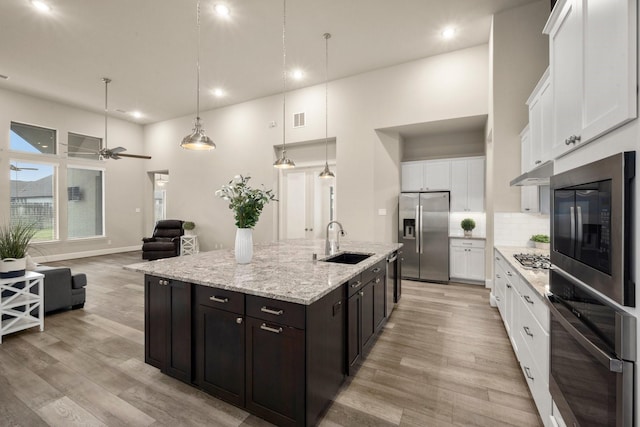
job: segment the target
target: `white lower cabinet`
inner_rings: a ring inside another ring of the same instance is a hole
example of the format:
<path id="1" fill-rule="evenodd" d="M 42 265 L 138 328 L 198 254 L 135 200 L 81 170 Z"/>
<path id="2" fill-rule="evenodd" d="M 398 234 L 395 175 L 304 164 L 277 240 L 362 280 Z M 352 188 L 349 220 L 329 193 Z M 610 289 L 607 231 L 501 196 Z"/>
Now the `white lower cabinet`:
<path id="1" fill-rule="evenodd" d="M 494 255 L 494 269 L 495 273 L 494 290 L 498 307 L 519 363 L 543 422 L 546 427 L 552 427 L 551 410 L 552 401 L 549 389 L 549 311 L 541 295 L 530 286 L 524 278 L 520 276 L 509 262 L 502 255 L 499 251 L 495 250 Z M 498 298 L 504 301 L 501 308 Z"/>
<path id="2" fill-rule="evenodd" d="M 464 281 L 484 282 L 485 278 L 485 240 L 479 239 L 457 239 L 455 238 L 450 240 L 450 278 Z"/>

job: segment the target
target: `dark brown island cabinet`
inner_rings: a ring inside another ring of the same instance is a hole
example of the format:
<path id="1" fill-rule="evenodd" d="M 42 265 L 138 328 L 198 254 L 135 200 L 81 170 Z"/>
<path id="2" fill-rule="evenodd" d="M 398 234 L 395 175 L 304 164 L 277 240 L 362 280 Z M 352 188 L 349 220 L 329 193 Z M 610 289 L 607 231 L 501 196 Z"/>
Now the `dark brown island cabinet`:
<path id="1" fill-rule="evenodd" d="M 347 376 L 353 374 L 385 321 L 386 264 L 383 260 L 309 305 L 305 305 L 147 275 L 145 279 L 145 361 L 167 374 L 199 388 L 279 426 L 311 426 L 318 422 Z"/>

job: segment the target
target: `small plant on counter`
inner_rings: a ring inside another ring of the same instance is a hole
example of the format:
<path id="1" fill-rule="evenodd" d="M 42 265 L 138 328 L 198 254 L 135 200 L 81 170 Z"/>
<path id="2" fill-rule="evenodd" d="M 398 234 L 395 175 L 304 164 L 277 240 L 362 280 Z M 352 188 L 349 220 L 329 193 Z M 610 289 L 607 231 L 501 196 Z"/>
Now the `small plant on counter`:
<path id="1" fill-rule="evenodd" d="M 531 241 L 539 243 L 550 243 L 550 239 L 548 235 L 540 234 L 535 234 L 537 235 L 532 235 L 530 239 Z"/>
<path id="2" fill-rule="evenodd" d="M 469 238 L 472 234 L 472 230 L 476 227 L 476 224 L 474 220 L 470 218 L 466 218 L 461 221 L 460 225 L 463 230 L 464 230 L 464 235 Z"/>
<path id="3" fill-rule="evenodd" d="M 252 177 L 237 175 L 230 181 L 228 185 L 223 185 L 222 188 L 216 191 L 215 195 L 229 202 L 229 208 L 234 211 L 235 223 L 238 228 L 254 228 L 265 205 L 271 201 L 277 201 L 277 200 L 272 190 L 250 188 L 248 182 Z"/>

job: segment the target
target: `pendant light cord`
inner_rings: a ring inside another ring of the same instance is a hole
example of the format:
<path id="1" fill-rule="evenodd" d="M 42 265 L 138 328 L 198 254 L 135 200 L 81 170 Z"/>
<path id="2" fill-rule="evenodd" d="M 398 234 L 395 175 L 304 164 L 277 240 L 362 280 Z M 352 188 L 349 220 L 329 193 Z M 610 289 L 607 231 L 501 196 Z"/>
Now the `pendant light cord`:
<path id="1" fill-rule="evenodd" d="M 286 128 L 286 0 L 283 0 L 283 17 L 282 40 L 283 62 L 282 84 L 283 88 L 283 120 L 282 124 L 283 142 L 283 151 L 282 158 L 285 159 L 286 147 L 286 134 L 285 136 Z"/>
<path id="2" fill-rule="evenodd" d="M 326 33 L 322 36 L 325 38 L 325 156 L 327 166 L 328 164 L 328 96 L 329 74 L 329 67 L 328 65 L 329 61 L 328 44 L 328 40 L 331 36 L 331 33 Z"/>
<path id="3" fill-rule="evenodd" d="M 196 125 L 200 119 L 199 114 L 200 86 L 200 53 L 201 47 L 200 24 L 200 0 L 197 0 L 197 68 L 197 97 Z"/>
<path id="4" fill-rule="evenodd" d="M 108 120 L 108 85 L 111 81 L 112 80 L 106 77 L 103 77 L 102 80 L 105 84 L 105 92 L 104 121 L 105 130 L 104 133 L 104 150 L 108 149 L 107 140 L 108 132 L 108 128 L 107 124 Z"/>

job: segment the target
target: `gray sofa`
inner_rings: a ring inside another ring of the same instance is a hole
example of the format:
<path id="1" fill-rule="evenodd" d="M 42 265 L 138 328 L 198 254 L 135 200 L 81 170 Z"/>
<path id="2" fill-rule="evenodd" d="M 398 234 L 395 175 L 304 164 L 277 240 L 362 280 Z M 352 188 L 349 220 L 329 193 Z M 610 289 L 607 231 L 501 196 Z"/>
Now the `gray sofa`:
<path id="1" fill-rule="evenodd" d="M 42 265 L 38 265 L 33 271 L 44 274 L 44 314 L 59 310 L 71 308 L 74 309 L 83 308 L 86 297 L 85 287 L 87 284 L 86 274 L 82 273 L 72 274 L 70 268 L 64 267 L 51 267 Z"/>

